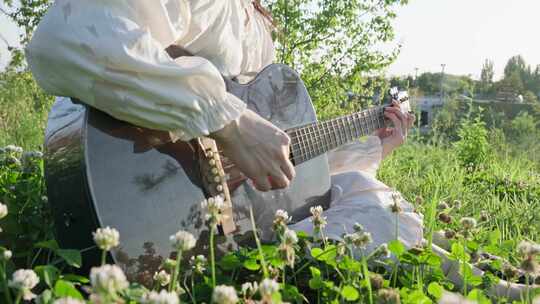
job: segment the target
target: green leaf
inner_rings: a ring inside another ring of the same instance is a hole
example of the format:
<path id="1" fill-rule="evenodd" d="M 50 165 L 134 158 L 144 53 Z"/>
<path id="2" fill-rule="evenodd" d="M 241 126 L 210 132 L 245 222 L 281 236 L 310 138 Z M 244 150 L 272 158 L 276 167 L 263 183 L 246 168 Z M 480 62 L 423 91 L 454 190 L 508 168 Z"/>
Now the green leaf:
<path id="1" fill-rule="evenodd" d="M 54 290 L 55 296 L 58 297 L 70 297 L 76 299 L 83 300 L 83 296 L 81 294 L 75 287 L 71 282 L 69 282 L 62 280 L 58 280 L 55 285 Z"/>
<path id="2" fill-rule="evenodd" d="M 324 282 L 321 277 L 321 273 L 320 270 L 314 267 L 310 267 L 310 269 L 312 277 L 309 281 L 308 283 L 310 288 L 315 290 L 320 289 L 324 287 Z"/>
<path id="3" fill-rule="evenodd" d="M 61 276 L 62 279 L 68 281 L 76 283 L 86 284 L 90 282 L 89 279 L 83 276 L 72 274 L 69 274 Z"/>
<path id="4" fill-rule="evenodd" d="M 281 290 L 283 297 L 285 301 L 294 302 L 301 302 L 304 298 L 305 297 L 301 294 L 296 286 L 285 284 L 281 284 Z"/>
<path id="5" fill-rule="evenodd" d="M 343 287 L 341 291 L 341 295 L 348 301 L 356 301 L 359 297 L 359 293 L 353 286 L 347 285 Z"/>
<path id="6" fill-rule="evenodd" d="M 444 289 L 441 285 L 436 282 L 433 282 L 429 284 L 428 289 L 428 293 L 433 296 L 437 300 L 441 298 L 444 291 Z"/>
<path id="7" fill-rule="evenodd" d="M 393 253 L 396 257 L 399 257 L 405 253 L 406 249 L 404 245 L 398 240 L 393 240 L 388 244 L 388 248 L 392 254 Z"/>
<path id="8" fill-rule="evenodd" d="M 243 264 L 245 268 L 252 271 L 256 271 L 260 269 L 261 267 L 261 265 L 256 261 L 258 260 L 253 259 L 249 259 L 245 261 L 244 262 Z"/>
<path id="9" fill-rule="evenodd" d="M 360 273 L 361 271 L 361 267 L 362 267 L 360 262 L 353 259 L 348 256 L 344 256 L 342 260 L 339 264 L 339 268 L 345 270 L 347 270 L 354 273 Z"/>
<path id="10" fill-rule="evenodd" d="M 407 300 L 408 303 L 423 304 L 430 304 L 432 303 L 431 299 L 424 294 L 421 290 L 414 290 L 408 295 Z"/>
<path id="11" fill-rule="evenodd" d="M 222 269 L 227 270 L 233 270 L 238 268 L 242 266 L 242 264 L 239 259 L 235 254 L 231 253 L 230 253 L 226 255 L 218 262 L 218 264 Z"/>
<path id="12" fill-rule="evenodd" d="M 337 254 L 336 246 L 334 245 L 328 245 L 324 250 L 320 248 L 312 248 L 311 251 L 311 255 L 316 259 L 320 261 L 326 262 L 328 264 L 335 264 L 335 262 Z"/>
<path id="13" fill-rule="evenodd" d="M 468 262 L 470 258 L 466 252 L 465 253 L 465 248 L 459 243 L 453 243 L 451 247 L 451 253 L 450 257 L 456 260 Z"/>
<path id="14" fill-rule="evenodd" d="M 60 249 L 58 244 L 56 240 L 53 239 L 51 240 L 39 242 L 34 245 L 35 248 L 40 248 L 49 249 L 55 251 L 59 249 Z"/>
<path id="15" fill-rule="evenodd" d="M 501 233 L 499 229 L 495 229 L 495 230 L 489 232 L 489 237 L 488 237 L 490 246 L 491 245 L 498 245 L 500 240 L 501 240 Z"/>
<path id="16" fill-rule="evenodd" d="M 80 268 L 82 264 L 82 258 L 80 253 L 78 250 L 68 249 L 60 249 L 56 251 L 56 254 L 63 258 L 66 262 L 69 265 L 73 267 Z"/>
<path id="17" fill-rule="evenodd" d="M 320 259 L 319 258 L 323 253 L 324 252 L 322 248 L 321 248 L 316 247 L 311 249 L 311 256 L 316 259 Z"/>
<path id="18" fill-rule="evenodd" d="M 48 290 L 44 290 L 39 296 L 39 303 L 45 304 L 49 304 L 52 303 L 53 296 L 51 291 L 47 289 Z"/>
<path id="19" fill-rule="evenodd" d="M 56 267 L 49 265 L 45 265 L 43 266 L 38 266 L 34 268 L 35 271 L 40 278 L 40 280 L 44 282 L 51 288 L 53 287 L 60 274 L 60 272 Z"/>
<path id="20" fill-rule="evenodd" d="M 468 294 L 467 299 L 475 301 L 479 304 L 490 304 L 491 302 L 484 294 L 481 290 L 477 289 L 474 289 Z"/>

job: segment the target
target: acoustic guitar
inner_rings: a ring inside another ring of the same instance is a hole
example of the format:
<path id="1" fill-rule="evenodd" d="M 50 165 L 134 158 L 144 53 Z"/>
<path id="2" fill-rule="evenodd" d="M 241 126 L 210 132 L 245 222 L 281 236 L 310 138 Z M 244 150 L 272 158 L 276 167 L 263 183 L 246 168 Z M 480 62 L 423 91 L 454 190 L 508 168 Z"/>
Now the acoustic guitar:
<path id="1" fill-rule="evenodd" d="M 83 269 L 98 263 L 100 255 L 92 239 L 92 232 L 99 227 L 112 226 L 120 231 L 122 245 L 108 259 L 124 267 L 130 278 L 143 282 L 151 277 L 153 273 L 169 255 L 171 250 L 168 237 L 180 229 L 192 232 L 199 239 L 195 250 L 204 254 L 208 252 L 208 230 L 205 225 L 201 202 L 207 198 L 220 195 L 226 199 L 228 219 L 220 225 L 219 250 L 230 250 L 246 241 L 252 236 L 249 209 L 253 209 L 255 221 L 262 240 L 272 239 L 271 225 L 277 209 L 287 210 L 295 223 L 309 216 L 310 207 L 320 205 L 327 208 L 330 201 L 330 178 L 326 152 L 370 134 L 387 125 L 383 115 L 385 107 L 381 106 L 318 123 L 315 111 L 304 84 L 295 71 L 284 65 L 275 64 L 267 67 L 246 85 L 226 79 L 227 90 L 247 103 L 247 107 L 287 132 L 291 139 L 290 159 L 296 167 L 297 176 L 287 189 L 260 193 L 220 152 L 213 141 L 205 138 L 184 142 L 171 142 L 167 133 L 143 128 L 126 123 L 75 100 L 60 97 L 51 111 L 46 134 L 45 157 L 47 188 L 55 219 L 57 239 L 63 248 L 77 248 L 83 251 Z M 403 103 L 402 110 L 408 111 L 408 97 L 394 90 L 393 97 Z"/>

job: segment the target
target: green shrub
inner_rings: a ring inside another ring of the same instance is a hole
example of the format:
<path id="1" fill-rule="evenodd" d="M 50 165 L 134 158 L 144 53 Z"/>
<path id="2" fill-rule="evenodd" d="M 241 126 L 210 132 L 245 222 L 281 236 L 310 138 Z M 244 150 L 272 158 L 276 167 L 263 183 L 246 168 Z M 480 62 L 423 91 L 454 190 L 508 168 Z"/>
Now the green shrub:
<path id="1" fill-rule="evenodd" d="M 24 147 L 26 149 L 41 149 L 43 142 L 43 137 L 48 111 L 53 102 L 53 98 L 43 92 L 38 86 L 32 76 L 29 72 L 6 72 L 0 74 L 0 146 L 12 144 Z"/>
<path id="2" fill-rule="evenodd" d="M 489 154 L 488 133 L 485 122 L 482 121 L 481 108 L 473 118 L 472 105 L 469 114 L 461 122 L 458 132 L 459 140 L 453 145 L 455 146 L 458 158 L 464 166 L 478 166 L 483 164 L 488 158 Z"/>

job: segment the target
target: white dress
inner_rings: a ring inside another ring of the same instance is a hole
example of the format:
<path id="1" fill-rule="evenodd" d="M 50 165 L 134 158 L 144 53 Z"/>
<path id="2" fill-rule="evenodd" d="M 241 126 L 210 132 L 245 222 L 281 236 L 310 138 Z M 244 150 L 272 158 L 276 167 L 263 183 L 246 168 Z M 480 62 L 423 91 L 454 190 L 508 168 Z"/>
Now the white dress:
<path id="1" fill-rule="evenodd" d="M 188 140 L 220 129 L 243 112 L 245 108 L 244 102 L 227 92 L 221 75 L 250 78 L 274 60 L 274 48 L 267 20 L 257 11 L 249 0 L 65 0 L 57 0 L 42 19 L 26 51 L 28 63 L 38 83 L 50 94 L 77 98 L 119 119 L 148 128 L 169 131 L 181 140 Z M 374 177 L 381 161 L 382 149 L 379 138 L 372 136 L 367 141 L 350 144 L 328 154 L 332 177 L 332 205 L 324 214 L 327 218 L 326 235 L 337 240 L 346 232 L 351 232 L 355 223 L 360 223 L 371 233 L 374 241 L 368 250 L 395 238 L 395 215 L 390 211 L 392 190 Z M 413 212 L 412 206 L 407 201 L 400 201 L 402 211 L 399 215 L 399 238 L 408 246 L 419 244 L 422 239 L 422 216 Z M 174 60 L 163 50 L 171 44 L 180 45 L 195 55 Z M 312 231 L 311 221 L 306 219 L 290 227 L 297 230 Z"/>

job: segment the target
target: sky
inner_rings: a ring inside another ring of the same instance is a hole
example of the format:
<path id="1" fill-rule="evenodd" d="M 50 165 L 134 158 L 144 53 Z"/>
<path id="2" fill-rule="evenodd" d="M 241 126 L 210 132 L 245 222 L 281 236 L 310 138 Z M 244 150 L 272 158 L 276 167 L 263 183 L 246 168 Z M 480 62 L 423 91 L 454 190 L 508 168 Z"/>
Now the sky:
<path id="1" fill-rule="evenodd" d="M 535 66 L 540 63 L 540 0 L 410 0 L 408 5 L 398 10 L 398 17 L 394 23 L 397 42 L 402 44 L 402 51 L 396 62 L 387 71 L 392 75 L 414 75 L 416 67 L 420 73 L 430 71 L 441 71 L 441 64 L 446 64 L 445 70 L 451 74 L 472 75 L 479 78 L 483 62 L 487 59 L 494 60 L 497 77 L 501 77 L 506 63 L 510 57 L 521 54 L 528 63 Z"/>
<path id="2" fill-rule="evenodd" d="M 520 53 L 528 63 L 535 66 L 540 64 L 540 40 L 538 32 L 540 28 L 540 0 L 410 0 L 408 5 L 398 9 L 398 16 L 394 23 L 396 35 L 396 43 L 402 44 L 402 51 L 396 62 L 388 68 L 389 75 L 414 75 L 416 67 L 420 72 L 441 72 L 441 64 L 446 64 L 445 71 L 452 74 L 471 75 L 478 79 L 484 59 L 491 59 L 495 62 L 496 77 L 500 77 L 509 58 Z M 12 44 L 16 44 L 19 30 L 4 17 L 0 15 L 0 34 Z M 0 40 L 0 69 L 9 60 L 4 43 Z"/>

